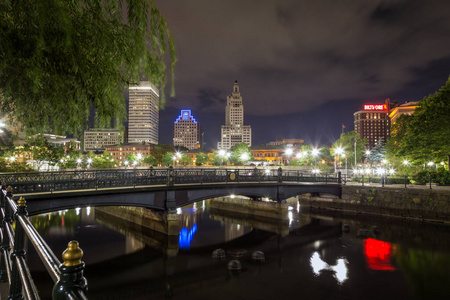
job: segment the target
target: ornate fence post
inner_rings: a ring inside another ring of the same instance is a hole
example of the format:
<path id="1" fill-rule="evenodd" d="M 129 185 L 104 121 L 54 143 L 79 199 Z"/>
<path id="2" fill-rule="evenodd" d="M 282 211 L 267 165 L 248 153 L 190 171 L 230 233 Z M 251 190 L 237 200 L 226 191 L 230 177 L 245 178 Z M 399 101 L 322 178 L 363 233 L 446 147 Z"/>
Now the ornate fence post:
<path id="1" fill-rule="evenodd" d="M 168 169 L 167 178 L 167 185 L 169 186 L 173 186 L 174 184 L 174 171 L 172 166 L 171 165 Z"/>
<path id="2" fill-rule="evenodd" d="M 11 253 L 12 269 L 11 282 L 9 300 L 23 299 L 22 290 L 22 283 L 21 281 L 17 263 L 17 257 L 25 257 L 26 252 L 24 248 L 25 233 L 23 228 L 19 221 L 19 216 L 27 216 L 26 205 L 26 200 L 22 196 L 17 202 L 18 206 L 17 208 L 17 212 L 14 217 L 15 217 L 16 221 L 14 241 L 14 247 L 12 255 Z"/>
<path id="3" fill-rule="evenodd" d="M 6 185 L 4 181 L 1 186 L 0 197 L 0 207 L 4 209 L 5 215 L 1 221 L 2 241 L 1 246 L 0 269 L 0 282 L 4 282 L 8 281 L 7 262 L 6 264 L 7 257 L 9 254 L 10 249 L 10 245 L 9 236 L 6 230 L 6 209 L 5 205 L 6 201 L 5 199 L 4 190 L 6 190 Z"/>
<path id="4" fill-rule="evenodd" d="M 338 183 L 341 184 L 342 182 L 341 171 L 339 171 L 338 174 Z"/>
<path id="5" fill-rule="evenodd" d="M 280 166 L 278 169 L 278 182 L 281 183 L 282 181 L 282 169 Z"/>
<path id="6" fill-rule="evenodd" d="M 87 293 L 87 281 L 83 274 L 85 266 L 84 262 L 81 260 L 83 256 L 83 251 L 80 249 L 77 241 L 72 241 L 68 243 L 68 248 L 63 252 L 62 257 L 64 262 L 59 266 L 60 273 L 61 273 L 59 281 L 53 286 L 52 297 L 57 300 L 74 299 L 85 299 L 80 295 Z"/>

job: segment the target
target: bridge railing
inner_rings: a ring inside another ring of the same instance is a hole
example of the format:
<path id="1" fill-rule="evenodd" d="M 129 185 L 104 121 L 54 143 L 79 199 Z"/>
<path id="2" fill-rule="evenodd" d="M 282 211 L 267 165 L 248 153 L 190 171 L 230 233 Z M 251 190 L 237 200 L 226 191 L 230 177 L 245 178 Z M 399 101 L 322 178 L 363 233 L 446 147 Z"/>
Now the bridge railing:
<path id="1" fill-rule="evenodd" d="M 92 170 L 83 170 L 47 172 L 13 173 L 0 174 L 7 182 L 14 186 L 14 194 L 53 192 L 73 190 L 83 190 L 109 188 L 163 185 L 217 183 L 258 182 L 300 182 L 323 183 L 341 183 L 341 177 L 333 173 L 321 173 L 315 174 L 308 172 L 292 170 L 257 168 L 187 168 L 154 168 Z"/>
<path id="2" fill-rule="evenodd" d="M 9 299 L 40 299 L 37 288 L 35 286 L 25 259 L 26 253 L 24 247 L 26 238 L 32 244 L 41 259 L 49 274 L 55 283 L 52 294 L 52 299 L 87 299 L 86 295 L 87 289 L 87 282 L 83 275 L 84 267 L 84 262 L 81 261 L 82 255 L 82 250 L 78 247 L 78 243 L 75 241 L 70 242 L 67 249 L 63 254 L 64 263 L 61 264 L 52 251 L 28 219 L 27 214 L 26 200 L 22 196 L 16 203 L 13 196 L 11 186 L 6 189 L 4 181 L 0 189 L 0 208 L 2 220 L 2 224 L 0 231 L 2 241 L 1 245 L 0 276 L 0 280 L 9 284 Z"/>

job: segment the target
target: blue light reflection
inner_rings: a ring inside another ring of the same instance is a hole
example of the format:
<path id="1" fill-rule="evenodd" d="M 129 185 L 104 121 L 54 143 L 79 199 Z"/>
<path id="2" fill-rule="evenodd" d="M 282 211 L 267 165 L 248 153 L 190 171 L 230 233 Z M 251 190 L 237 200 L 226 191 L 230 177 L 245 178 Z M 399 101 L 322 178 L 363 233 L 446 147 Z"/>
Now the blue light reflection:
<path id="1" fill-rule="evenodd" d="M 189 249 L 195 233 L 196 233 L 197 229 L 197 225 L 195 223 L 192 228 L 188 230 L 186 227 L 184 227 L 180 230 L 179 239 L 179 245 L 180 249 Z"/>

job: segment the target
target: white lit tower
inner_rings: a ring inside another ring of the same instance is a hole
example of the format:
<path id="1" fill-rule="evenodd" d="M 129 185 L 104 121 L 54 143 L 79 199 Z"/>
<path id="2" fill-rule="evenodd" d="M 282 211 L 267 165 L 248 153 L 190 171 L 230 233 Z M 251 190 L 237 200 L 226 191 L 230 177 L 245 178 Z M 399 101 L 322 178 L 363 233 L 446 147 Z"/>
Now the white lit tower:
<path id="1" fill-rule="evenodd" d="M 158 144 L 159 114 L 159 90 L 154 85 L 147 81 L 143 81 L 137 86 L 129 86 L 129 101 L 128 124 L 128 143 L 141 143 L 143 142 L 151 144 Z"/>
<path id="2" fill-rule="evenodd" d="M 227 150 L 231 149 L 235 145 L 243 142 L 250 146 L 251 146 L 251 129 L 250 125 L 244 125 L 244 107 L 242 101 L 242 97 L 240 93 L 238 81 L 236 80 L 233 87 L 233 91 L 231 95 L 227 96 L 227 100 L 225 121 L 225 125 L 221 125 L 221 142 L 218 142 L 218 149 L 222 149 Z"/>

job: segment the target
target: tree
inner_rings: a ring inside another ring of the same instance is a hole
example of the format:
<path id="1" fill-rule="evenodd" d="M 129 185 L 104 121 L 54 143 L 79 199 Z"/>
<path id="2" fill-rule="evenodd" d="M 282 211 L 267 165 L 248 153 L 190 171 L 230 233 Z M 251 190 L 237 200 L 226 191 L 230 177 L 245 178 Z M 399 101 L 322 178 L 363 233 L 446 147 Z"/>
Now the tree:
<path id="1" fill-rule="evenodd" d="M 88 122 L 92 110 L 98 126 L 108 126 L 113 116 L 124 120 L 126 112 L 122 88 L 139 83 L 141 78 L 147 78 L 161 89 L 162 101 L 167 76 L 165 62 L 166 50 L 170 57 L 170 68 L 172 76 L 176 59 L 173 41 L 166 22 L 151 0 L 71 1 L 24 0 L 22 1 L 0 1 L 0 94 L 0 101 L 3 111 L 22 124 L 29 133 L 51 131 L 58 133 L 72 132 L 80 134 Z"/>
<path id="2" fill-rule="evenodd" d="M 155 157 L 152 155 L 150 155 L 148 156 L 143 159 L 143 163 L 153 166 L 156 166 L 157 165 L 157 161 Z"/>
<path id="3" fill-rule="evenodd" d="M 164 166 L 169 166 L 173 165 L 174 161 L 173 156 L 173 154 L 168 152 L 164 154 L 161 160 L 161 164 Z"/>
<path id="4" fill-rule="evenodd" d="M 230 161 L 235 164 L 241 164 L 245 162 L 253 160 L 252 152 L 246 143 L 240 143 L 235 145 L 234 145 L 231 150 L 232 150 Z M 246 155 L 246 159 L 242 159 L 243 155 Z"/>
<path id="5" fill-rule="evenodd" d="M 372 163 L 379 164 L 385 157 L 386 150 L 385 148 L 383 139 L 382 138 L 378 140 L 375 146 L 371 149 L 370 160 Z"/>
<path id="6" fill-rule="evenodd" d="M 131 164 L 135 164 L 135 162 L 137 163 L 138 161 L 137 156 L 135 154 L 129 153 L 125 156 L 125 161 L 129 161 L 128 162 L 131 166 Z"/>
<path id="7" fill-rule="evenodd" d="M 388 155 L 397 154 L 404 155 L 410 159 L 413 164 L 418 165 L 431 161 L 436 162 L 446 161 L 450 151 L 450 77 L 445 85 L 437 92 L 425 98 L 419 102 L 418 106 L 411 117 L 399 118 L 406 129 L 396 125 L 390 142 L 388 147 L 389 151 L 393 151 Z"/>
<path id="8" fill-rule="evenodd" d="M 201 166 L 205 164 L 205 165 L 210 161 L 209 156 L 204 153 L 200 153 L 196 155 L 196 160 L 195 162 L 196 166 Z"/>
<path id="9" fill-rule="evenodd" d="M 48 142 L 42 134 L 38 134 L 28 139 L 25 145 L 25 149 L 31 152 L 33 159 L 36 163 L 37 170 L 40 170 L 41 166 L 45 161 L 50 162 L 56 162 L 58 158 L 55 154 L 54 147 L 49 141 Z"/>
<path id="10" fill-rule="evenodd" d="M 171 153 L 171 156 L 173 156 L 173 154 L 172 153 L 176 151 L 175 150 L 173 146 L 166 144 L 159 144 L 157 145 L 156 145 L 153 151 L 153 154 L 156 159 L 158 164 L 162 164 L 162 159 L 165 154 L 169 152 Z"/>
<path id="11" fill-rule="evenodd" d="M 192 158 L 186 155 L 187 154 L 182 154 L 180 158 L 179 157 L 179 161 L 180 165 L 184 166 L 191 165 L 192 163 Z"/>
<path id="12" fill-rule="evenodd" d="M 365 144 L 367 143 L 366 139 L 361 139 L 359 135 L 355 130 L 350 132 L 341 134 L 340 137 L 332 146 L 331 154 L 337 156 L 336 149 L 341 148 L 346 155 L 347 161 L 351 164 L 355 164 L 355 142 L 356 144 L 356 159 L 357 163 L 362 161 L 363 153 L 364 155 Z"/>

